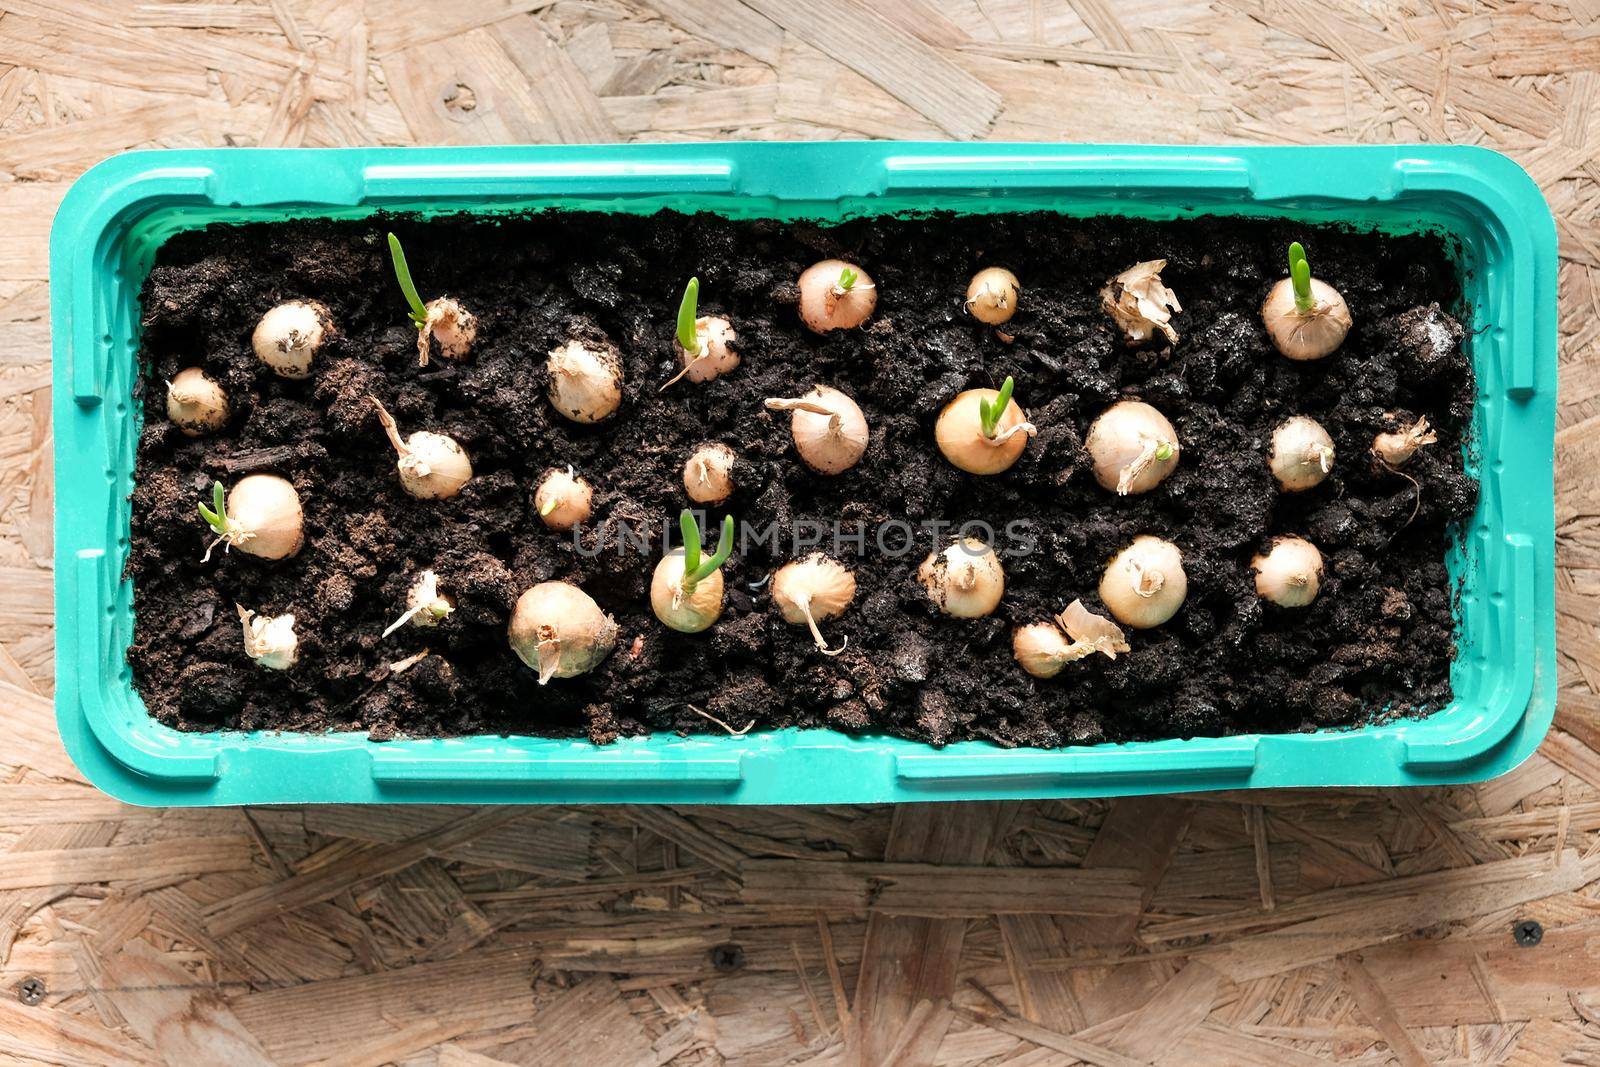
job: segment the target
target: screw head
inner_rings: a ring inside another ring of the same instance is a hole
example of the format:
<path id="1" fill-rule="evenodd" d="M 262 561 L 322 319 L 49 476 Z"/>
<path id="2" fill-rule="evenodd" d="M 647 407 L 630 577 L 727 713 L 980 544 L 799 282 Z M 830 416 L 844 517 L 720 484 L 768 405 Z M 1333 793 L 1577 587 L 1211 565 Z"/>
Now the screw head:
<path id="1" fill-rule="evenodd" d="M 739 970 L 743 967 L 745 960 L 744 949 L 737 943 L 729 942 L 713 946 L 709 953 L 710 961 L 715 970 L 721 973 L 731 973 Z"/>
<path id="2" fill-rule="evenodd" d="M 1535 920 L 1529 919 L 1515 921 L 1512 932 L 1514 940 L 1520 947 L 1532 947 L 1537 945 L 1542 941 L 1543 933 L 1542 925 Z"/>
<path id="3" fill-rule="evenodd" d="M 40 978 L 29 976 L 21 980 L 15 988 L 18 1000 L 26 1006 L 36 1006 L 42 1002 L 47 991 L 45 984 Z"/>

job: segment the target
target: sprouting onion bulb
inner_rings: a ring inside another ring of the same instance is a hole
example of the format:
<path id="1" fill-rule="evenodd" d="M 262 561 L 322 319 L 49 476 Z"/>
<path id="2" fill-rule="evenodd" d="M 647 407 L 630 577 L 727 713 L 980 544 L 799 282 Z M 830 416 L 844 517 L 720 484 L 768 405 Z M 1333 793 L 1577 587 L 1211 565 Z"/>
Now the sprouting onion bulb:
<path id="1" fill-rule="evenodd" d="M 698 447 L 686 460 L 683 470 L 683 482 L 686 493 L 693 502 L 712 505 L 720 504 L 731 495 L 735 487 L 732 473 L 737 458 L 731 448 L 721 443 L 706 443 Z"/>
<path id="2" fill-rule="evenodd" d="M 975 538 L 962 538 L 941 551 L 930 553 L 919 569 L 918 576 L 931 600 L 940 611 L 958 618 L 977 618 L 993 613 L 1003 596 L 1005 585 L 1004 570 L 996 554 L 989 545 Z"/>
<path id="3" fill-rule="evenodd" d="M 1111 279 L 1101 291 L 1102 307 L 1122 331 L 1128 344 L 1143 344 L 1159 332 L 1172 344 L 1177 344 L 1179 336 L 1171 324 L 1171 316 L 1182 311 L 1176 294 L 1161 281 L 1160 273 L 1167 265 L 1165 258 L 1139 262 Z"/>
<path id="4" fill-rule="evenodd" d="M 1283 608 L 1300 608 L 1311 604 L 1318 596 L 1323 569 L 1323 559 L 1317 548 L 1310 542 L 1300 537 L 1284 536 L 1276 538 L 1266 552 L 1255 556 L 1252 561 L 1256 592 L 1263 599 Z"/>
<path id="5" fill-rule="evenodd" d="M 976 475 L 994 475 L 1009 469 L 1021 455 L 1036 429 L 1026 418 L 1025 413 L 1012 399 L 1014 380 L 1007 376 L 999 390 L 977 389 L 960 392 L 942 411 L 935 425 L 936 443 L 946 459 L 959 469 Z"/>
<path id="6" fill-rule="evenodd" d="M 773 575 L 770 588 L 774 602 L 787 624 L 807 624 L 817 649 L 825 655 L 834 656 L 844 651 L 848 644 L 848 637 L 836 648 L 830 648 L 819 627 L 819 623 L 838 616 L 848 608 L 856 592 L 856 583 L 853 573 L 840 562 L 819 552 L 781 566 Z"/>
<path id="7" fill-rule="evenodd" d="M 242 626 L 244 647 L 247 656 L 261 667 L 274 670 L 289 670 L 298 658 L 298 639 L 295 629 L 295 617 L 292 613 L 273 617 L 258 617 L 255 612 L 236 604 L 236 610 Z"/>
<path id="8" fill-rule="evenodd" d="M 199 504 L 199 513 L 215 535 L 206 553 L 207 561 L 218 543 L 226 549 L 237 548 L 246 554 L 269 560 L 278 560 L 294 556 L 304 544 L 303 511 L 297 492 L 287 480 L 274 475 L 256 474 L 241 479 L 225 497 L 222 482 L 214 482 L 211 505 Z"/>
<path id="9" fill-rule="evenodd" d="M 294 300 L 277 305 L 263 315 L 252 334 L 252 346 L 256 356 L 279 376 L 290 379 L 305 379 L 311 375 L 314 359 L 331 329 L 327 308 L 314 301 Z"/>
<path id="10" fill-rule="evenodd" d="M 858 265 L 837 259 L 827 259 L 814 264 L 802 272 L 798 281 L 800 318 L 808 328 L 819 334 L 858 327 L 873 313 L 876 305 L 876 289 L 872 278 Z"/>
<path id="11" fill-rule="evenodd" d="M 608 347 L 591 346 L 577 340 L 570 340 L 549 352 L 546 365 L 549 378 L 548 393 L 551 402 L 559 413 L 575 422 L 586 424 L 599 422 L 614 413 L 621 403 L 623 377 L 621 363 L 617 353 Z"/>
<path id="12" fill-rule="evenodd" d="M 442 499 L 455 496 L 473 475 L 471 461 L 464 450 L 451 436 L 421 429 L 402 439 L 394 420 L 379 400 L 369 397 L 376 410 L 380 422 L 398 457 L 397 466 L 402 486 L 408 494 L 420 499 Z"/>
<path id="13" fill-rule="evenodd" d="M 737 335 L 727 318 L 713 316 L 697 317 L 699 282 L 694 276 L 687 283 L 678 312 L 675 335 L 675 346 L 681 368 L 678 374 L 662 386 L 663 390 L 685 377 L 696 383 L 708 382 L 739 367 L 740 358 L 736 348 Z"/>
<path id="14" fill-rule="evenodd" d="M 978 271 L 971 280 L 967 289 L 964 308 L 972 317 L 988 325 L 1000 325 L 1009 321 L 1015 314 L 1019 292 L 1018 280 L 1011 271 L 998 267 L 990 267 Z"/>
<path id="15" fill-rule="evenodd" d="M 1169 476 L 1179 463 L 1180 445 L 1171 423 L 1153 406 L 1139 401 L 1120 401 L 1105 410 L 1090 427 L 1085 446 L 1091 458 L 1096 479 L 1102 487 L 1122 495 L 1141 494 L 1153 489 Z"/>
<path id="16" fill-rule="evenodd" d="M 587 521 L 592 513 L 592 488 L 586 480 L 576 475 L 570 464 L 565 469 L 553 468 L 545 473 L 535 492 L 534 503 L 542 522 L 550 529 L 566 531 Z"/>
<path id="17" fill-rule="evenodd" d="M 193 438 L 218 430 L 226 422 L 230 410 L 226 394 L 219 384 L 198 368 L 191 367 L 179 371 L 168 384 L 166 410 L 170 420 L 184 434 Z"/>
<path id="18" fill-rule="evenodd" d="M 1296 241 L 1288 248 L 1289 276 L 1273 285 L 1261 308 L 1263 323 L 1279 352 L 1293 361 L 1309 361 L 1324 358 L 1340 347 L 1352 326 L 1352 317 L 1343 296 L 1329 284 L 1312 277 L 1302 246 Z"/>
<path id="19" fill-rule="evenodd" d="M 862 458 L 869 440 L 868 425 L 860 408 L 849 396 L 828 386 L 817 385 L 799 398 L 767 398 L 764 403 L 768 410 L 792 412 L 791 431 L 800 458 L 814 471 L 824 474 L 839 474 L 851 468 Z"/>
<path id="20" fill-rule="evenodd" d="M 1141 535 L 1118 553 L 1103 572 L 1098 595 L 1116 620 L 1137 629 L 1153 628 L 1167 622 L 1181 607 L 1187 592 L 1187 579 L 1179 549 L 1172 543 L 1153 536 Z"/>
<path id="21" fill-rule="evenodd" d="M 398 239 L 392 232 L 387 237 L 395 276 L 409 307 L 408 315 L 418 330 L 419 366 L 428 366 L 432 352 L 436 351 L 442 358 L 454 362 L 464 360 L 470 353 L 477 336 L 478 325 L 476 317 L 454 298 L 442 296 L 423 304 L 415 287 L 404 252 Z"/>
<path id="22" fill-rule="evenodd" d="M 679 515 L 683 546 L 666 554 L 655 568 L 650 589 L 651 607 L 658 619 L 669 628 L 685 633 L 698 633 L 708 628 L 720 617 L 724 598 L 724 580 L 720 569 L 730 556 L 734 545 L 734 520 L 732 516 L 725 517 L 717 552 L 709 558 L 702 557 L 699 532 L 692 512 L 685 510 Z"/>
<path id="23" fill-rule="evenodd" d="M 1110 620 L 1085 608 L 1079 600 L 1074 600 L 1065 611 L 1048 622 L 1036 623 L 1018 628 L 1013 635 L 1013 656 L 1028 674 L 1043 679 L 1054 677 L 1069 663 L 1100 653 L 1111 659 L 1130 650 L 1124 631 Z"/>
<path id="24" fill-rule="evenodd" d="M 513 651 L 524 664 L 538 672 L 538 684 L 545 685 L 553 678 L 569 678 L 592 671 L 614 650 L 619 629 L 614 619 L 603 611 L 589 595 L 570 583 L 553 581 L 538 584 L 525 591 L 517 601 L 508 629 L 508 641 Z"/>
<path id="25" fill-rule="evenodd" d="M 455 606 L 452 598 L 440 592 L 436 572 L 431 569 L 425 569 L 407 592 L 406 611 L 386 628 L 381 636 L 385 638 L 408 623 L 421 628 L 435 627 L 453 611 Z"/>
<path id="26" fill-rule="evenodd" d="M 1392 432 L 1380 433 L 1375 436 L 1372 451 L 1374 456 L 1382 463 L 1392 469 L 1398 469 L 1409 463 L 1420 448 L 1437 442 L 1437 437 L 1425 415 L 1410 424 Z"/>
<path id="27" fill-rule="evenodd" d="M 1333 469 L 1335 452 L 1331 437 L 1319 422 L 1307 416 L 1292 416 L 1284 421 L 1273 433 L 1268 458 L 1269 468 L 1281 488 L 1290 492 L 1307 490 L 1321 484 Z"/>

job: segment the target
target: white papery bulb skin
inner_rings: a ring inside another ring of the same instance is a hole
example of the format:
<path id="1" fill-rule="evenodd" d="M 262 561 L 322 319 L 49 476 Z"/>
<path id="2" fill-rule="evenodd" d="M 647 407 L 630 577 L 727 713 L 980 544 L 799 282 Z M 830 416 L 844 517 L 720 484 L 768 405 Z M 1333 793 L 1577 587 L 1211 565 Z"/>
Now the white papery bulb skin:
<path id="1" fill-rule="evenodd" d="M 1054 678 L 1071 659 L 1070 643 L 1059 627 L 1052 623 L 1035 623 L 1018 628 L 1013 635 L 1013 656 L 1021 667 L 1031 676 L 1042 679 Z"/>
<path id="2" fill-rule="evenodd" d="M 1104 488 L 1122 495 L 1138 495 L 1154 489 L 1177 468 L 1181 447 L 1171 423 L 1154 407 L 1140 401 L 1119 401 L 1106 409 L 1091 426 L 1085 442 L 1097 482 Z"/>
<path id="3" fill-rule="evenodd" d="M 431 569 L 425 569 L 408 591 L 405 612 L 383 632 L 382 637 L 386 637 L 407 624 L 422 628 L 437 627 L 454 609 L 454 600 L 439 590 L 438 575 Z"/>
<path id="4" fill-rule="evenodd" d="M 257 474 L 242 478 L 228 494 L 226 505 L 226 524 L 229 531 L 223 538 L 230 546 L 250 555 L 269 560 L 288 558 L 298 553 L 304 542 L 302 505 L 297 492 L 291 483 L 277 475 Z"/>
<path id="5" fill-rule="evenodd" d="M 1162 625 L 1174 616 L 1186 599 L 1187 583 L 1180 550 L 1172 543 L 1153 536 L 1144 535 L 1137 538 L 1114 557 L 1103 573 L 1099 588 L 1100 599 L 1117 620 L 1136 629 L 1147 629 Z"/>
<path id="6" fill-rule="evenodd" d="M 988 325 L 1000 325 L 1009 321 L 1015 313 L 1020 290 L 1017 278 L 1011 271 L 998 267 L 989 267 L 977 272 L 969 284 L 966 295 L 965 308 L 972 317 Z"/>
<path id="7" fill-rule="evenodd" d="M 849 470 L 862 458 L 869 441 L 869 428 L 862 410 L 849 396 L 828 386 L 816 385 L 800 398 L 768 398 L 764 405 L 770 410 L 792 412 L 791 431 L 798 453 L 807 466 L 819 473 L 833 475 Z"/>
<path id="8" fill-rule="evenodd" d="M 731 495 L 735 487 L 733 473 L 736 457 L 732 449 L 722 443 L 710 443 L 699 446 L 690 456 L 683 467 L 683 482 L 686 493 L 693 502 L 709 505 L 721 504 Z"/>
<path id="9" fill-rule="evenodd" d="M 263 315 L 253 332 L 252 345 L 256 356 L 279 376 L 290 379 L 305 379 L 311 375 L 315 357 L 331 327 L 327 309 L 315 301 L 294 300 L 277 305 Z"/>
<path id="10" fill-rule="evenodd" d="M 1308 416 L 1294 416 L 1284 421 L 1274 432 L 1269 452 L 1269 468 L 1282 490 L 1292 492 L 1303 491 L 1321 484 L 1333 469 L 1335 453 L 1331 437 L 1320 423 Z"/>
<path id="11" fill-rule="evenodd" d="M 807 624 L 818 650 L 827 655 L 836 655 L 844 650 L 844 645 L 830 649 L 817 624 L 842 614 L 851 603 L 856 591 L 856 582 L 853 573 L 841 563 L 820 553 L 814 553 L 803 559 L 785 564 L 773 574 L 770 586 L 773 601 L 788 624 Z"/>
<path id="12" fill-rule="evenodd" d="M 618 625 L 593 599 L 576 586 L 559 581 L 540 583 L 525 591 L 517 602 L 508 629 L 508 641 L 513 651 L 524 664 L 538 672 L 541 686 L 554 678 L 568 678 L 590 672 L 616 648 Z"/>
<path id="13" fill-rule="evenodd" d="M 292 613 L 273 617 L 258 617 L 255 612 L 236 604 L 236 609 L 243 628 L 244 647 L 247 656 L 259 666 L 273 670 L 287 670 L 294 666 L 298 656 L 298 639 L 295 629 L 295 617 Z"/>
<path id="14" fill-rule="evenodd" d="M 193 437 L 202 436 L 220 429 L 226 421 L 230 410 L 226 394 L 218 383 L 198 368 L 192 367 L 179 371 L 168 384 L 166 408 L 169 419 L 183 434 Z"/>
<path id="15" fill-rule="evenodd" d="M 478 319 L 455 299 L 447 296 L 429 301 L 425 306 L 425 320 L 418 335 L 419 366 L 427 366 L 433 353 L 448 361 L 457 362 L 465 360 L 470 354 L 478 333 Z"/>
<path id="16" fill-rule="evenodd" d="M 472 465 L 464 449 L 450 436 L 421 429 L 413 433 L 406 440 L 407 455 L 402 455 L 397 464 L 402 486 L 408 494 L 420 499 L 443 499 L 455 496 L 472 477 Z"/>
<path id="17" fill-rule="evenodd" d="M 719 569 L 698 581 L 691 592 L 684 589 L 684 551 L 680 548 L 669 552 L 658 564 L 653 574 L 650 592 L 652 610 L 660 621 L 671 629 L 685 633 L 698 633 L 710 627 L 721 615 L 724 598 L 724 579 Z"/>
<path id="18" fill-rule="evenodd" d="M 593 346 L 571 339 L 549 353 L 546 366 L 549 378 L 548 394 L 552 404 L 561 415 L 577 423 L 591 424 L 604 420 L 615 412 L 621 404 L 623 376 L 620 361 L 616 353 L 608 348 Z"/>
<path id="19" fill-rule="evenodd" d="M 1125 341 L 1131 345 L 1146 343 L 1158 332 L 1171 344 L 1178 343 L 1179 335 L 1171 324 L 1171 315 L 1183 311 L 1176 295 L 1159 277 L 1167 262 L 1164 258 L 1139 262 L 1110 279 L 1101 292 L 1102 308 L 1122 331 Z"/>
<path id="20" fill-rule="evenodd" d="M 702 383 L 711 381 L 736 369 L 741 361 L 736 347 L 737 335 L 728 319 L 720 317 L 708 316 L 695 319 L 696 349 L 693 353 L 680 347 L 679 353 L 684 375 L 691 382 Z"/>
<path id="21" fill-rule="evenodd" d="M 944 613 L 960 618 L 978 618 L 992 613 L 999 604 L 1005 589 L 1004 569 L 992 548 L 976 538 L 963 538 L 940 552 L 930 553 L 919 569 L 918 576 L 933 603 Z"/>
<path id="22" fill-rule="evenodd" d="M 1292 281 L 1285 277 L 1272 287 L 1262 307 L 1263 322 L 1275 346 L 1281 354 L 1294 361 L 1312 361 L 1324 358 L 1341 346 L 1352 325 L 1352 318 L 1345 300 L 1337 290 L 1319 279 L 1309 279 L 1314 306 L 1308 311 L 1301 311 L 1296 305 Z"/>
<path id="23" fill-rule="evenodd" d="M 1432 429 L 1427 416 L 1422 416 L 1411 424 L 1391 432 L 1376 434 L 1371 452 L 1382 463 L 1392 469 L 1399 469 L 1410 462 L 1420 448 L 1437 443 L 1437 435 Z"/>
<path id="24" fill-rule="evenodd" d="M 1286 536 L 1275 539 L 1267 552 L 1255 556 L 1252 562 L 1257 594 L 1263 599 L 1283 608 L 1301 608 L 1309 605 L 1318 597 L 1323 571 L 1323 560 L 1319 551 L 1312 543 L 1300 537 Z"/>
<path id="25" fill-rule="evenodd" d="M 819 334 L 859 327 L 873 312 L 876 305 L 877 292 L 872 278 L 859 265 L 836 259 L 827 259 L 814 264 L 803 271 L 798 281 L 800 318 L 808 328 Z M 846 289 L 841 282 L 846 270 L 854 272 L 856 278 Z"/>
<path id="26" fill-rule="evenodd" d="M 534 503 L 541 520 L 549 529 L 566 531 L 587 521 L 592 513 L 592 488 L 586 480 L 576 475 L 572 466 L 547 470 L 535 493 Z"/>

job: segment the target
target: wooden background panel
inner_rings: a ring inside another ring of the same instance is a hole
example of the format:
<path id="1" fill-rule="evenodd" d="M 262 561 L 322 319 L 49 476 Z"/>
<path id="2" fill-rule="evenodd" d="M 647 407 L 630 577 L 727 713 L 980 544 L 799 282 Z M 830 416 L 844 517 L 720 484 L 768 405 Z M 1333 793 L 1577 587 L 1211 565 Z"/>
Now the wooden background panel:
<path id="1" fill-rule="evenodd" d="M 1600 0 L 886 0 L 482 0 L 0 0 L 0 605 L 0 695 L 7 707 L 0 757 L 0 1063 L 59 1064 L 751 1065 L 1500 1064 L 1600 1063 L 1600 499 Z M 616 808 L 152 811 L 127 808 L 85 787 L 61 752 L 52 727 L 47 231 L 67 182 L 100 157 L 132 147 L 857 137 L 1321 143 L 1441 140 L 1497 146 L 1527 166 L 1559 215 L 1562 404 L 1557 471 L 1562 700 L 1556 730 L 1539 754 L 1512 774 L 1477 787 L 1223 794 L 1135 801 L 825 809 Z"/>

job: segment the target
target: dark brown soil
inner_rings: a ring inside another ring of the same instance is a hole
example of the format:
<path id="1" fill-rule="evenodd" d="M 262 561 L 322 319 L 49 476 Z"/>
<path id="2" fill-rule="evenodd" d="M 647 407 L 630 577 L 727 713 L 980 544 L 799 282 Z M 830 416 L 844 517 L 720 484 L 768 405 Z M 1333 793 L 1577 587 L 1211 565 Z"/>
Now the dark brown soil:
<path id="1" fill-rule="evenodd" d="M 1268 222 L 1071 220 L 1046 215 L 860 220 L 829 228 L 667 213 L 648 218 L 570 214 L 495 220 L 375 220 L 216 227 L 169 241 L 144 287 L 144 402 L 129 560 L 138 614 L 130 660 L 150 712 L 177 728 L 368 729 L 377 738 L 497 732 L 608 738 L 651 731 L 717 732 L 690 704 L 738 727 L 824 726 L 943 742 L 975 737 L 1025 745 L 1312 729 L 1434 709 L 1449 700 L 1453 592 L 1442 561 L 1455 524 L 1471 514 L 1478 491 L 1461 458 L 1475 388 L 1455 322 L 1429 305 L 1459 312 L 1460 284 L 1441 238 L 1385 237 Z M 867 524 L 856 603 L 827 629 L 850 648 L 831 660 L 771 609 L 763 581 L 792 551 L 784 537 L 729 563 L 727 612 L 707 634 L 669 633 L 649 613 L 645 587 L 659 551 L 584 556 L 570 537 L 545 530 L 529 504 L 541 472 L 569 462 L 597 488 L 588 548 L 621 521 L 659 531 L 684 505 L 680 468 L 693 445 L 726 441 L 742 456 L 730 511 L 753 526 L 809 520 Z M 1132 635 L 1131 654 L 1074 663 L 1056 680 L 1036 683 L 1011 661 L 1009 632 L 1080 599 L 1097 610 L 1096 581 L 1110 554 L 1141 532 L 1172 537 L 1185 552 L 1189 600 L 1169 625 Z M 539 687 L 505 644 L 509 608 L 527 585 L 561 577 L 581 583 L 621 624 L 619 650 L 592 675 Z M 969 622 L 936 615 L 913 574 L 938 537 L 922 524 L 971 520 L 997 529 L 1024 519 L 1034 550 L 1008 555 L 1006 599 L 993 617 Z M 296 559 L 272 564 L 235 552 L 200 562 L 209 536 L 195 509 L 211 485 L 257 470 L 291 478 L 305 502 L 308 542 Z M 1148 399 L 1172 419 L 1183 443 L 1181 468 L 1154 493 L 1118 500 L 1093 483 L 1080 444 L 1090 419 L 1124 395 Z M 1009 473 L 984 480 L 955 471 L 933 448 L 932 419 L 954 392 L 1009 376 L 1040 434 Z M 1293 238 L 1305 242 L 1314 270 L 1345 293 L 1357 324 L 1341 351 L 1320 363 L 1294 364 L 1272 351 L 1257 312 Z M 764 412 L 760 398 L 796 394 L 818 381 L 854 395 L 873 427 L 865 462 L 840 478 L 814 476 L 795 459 L 786 417 Z M 594 429 L 556 417 L 545 397 L 544 354 L 574 332 L 605 335 L 622 350 L 628 386 L 620 415 Z M 422 369 L 382 238 L 389 227 L 401 233 L 424 298 L 448 291 L 481 316 L 480 345 L 469 364 Z M 478 476 L 455 500 L 419 503 L 403 494 L 367 394 L 381 397 L 405 429 L 437 428 L 464 443 Z M 1098 305 L 1103 280 L 1138 260 L 1161 257 L 1183 305 L 1176 348 L 1126 350 Z M 798 325 L 794 279 L 810 261 L 838 254 L 859 260 L 879 282 L 879 310 L 864 330 L 818 339 Z M 326 303 L 338 327 L 310 382 L 283 382 L 257 365 L 248 342 L 255 320 L 276 301 L 300 296 Z M 688 273 L 702 278 L 702 310 L 733 319 L 744 366 L 707 386 L 681 382 L 666 393 L 675 302 Z M 1247 563 L 1274 533 L 1311 537 L 1329 564 L 1320 599 L 1300 613 L 1261 606 Z M 1340 457 L 1332 478 L 1300 496 L 1276 493 L 1262 457 L 1270 429 L 1289 413 L 1313 414 L 1332 432 Z M 191 364 L 219 378 L 236 404 L 232 422 L 213 439 L 182 438 L 164 419 L 164 378 Z M 286 674 L 259 669 L 244 657 L 234 603 L 297 616 L 301 661 Z M 1008 341 L 964 316 L 961 297 L 972 271 L 991 262 L 1012 267 L 1026 288 Z M 1372 468 L 1366 448 L 1395 409 L 1430 417 L 1441 436 L 1404 477 Z M 434 567 L 460 607 L 439 629 L 379 637 L 420 569 Z M 876 524 L 898 518 L 915 527 L 916 551 L 890 559 L 873 544 Z M 426 647 L 435 654 L 398 676 L 386 666 Z"/>

